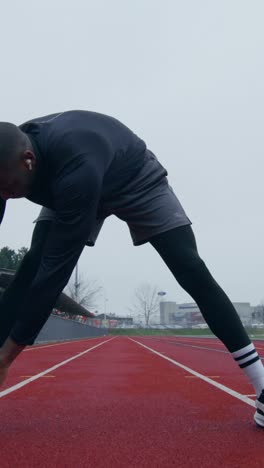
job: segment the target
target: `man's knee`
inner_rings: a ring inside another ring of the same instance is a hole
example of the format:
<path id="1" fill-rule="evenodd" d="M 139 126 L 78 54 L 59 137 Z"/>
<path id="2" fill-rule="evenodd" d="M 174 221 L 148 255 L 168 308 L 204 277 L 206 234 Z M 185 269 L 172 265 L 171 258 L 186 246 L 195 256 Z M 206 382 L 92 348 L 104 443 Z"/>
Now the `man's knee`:
<path id="1" fill-rule="evenodd" d="M 206 266 L 205 262 L 201 258 L 195 251 L 193 255 L 183 256 L 179 259 L 176 270 L 176 278 L 180 284 L 184 287 L 201 284 L 208 281 L 210 276 L 211 276 L 209 271 Z"/>
<path id="2" fill-rule="evenodd" d="M 191 256 L 187 256 L 185 257 L 183 256 L 180 262 L 180 267 L 181 271 L 184 271 L 186 275 L 187 274 L 192 276 L 196 276 L 201 274 L 205 272 L 207 269 L 205 263 L 198 254 L 197 255 L 196 253 Z"/>

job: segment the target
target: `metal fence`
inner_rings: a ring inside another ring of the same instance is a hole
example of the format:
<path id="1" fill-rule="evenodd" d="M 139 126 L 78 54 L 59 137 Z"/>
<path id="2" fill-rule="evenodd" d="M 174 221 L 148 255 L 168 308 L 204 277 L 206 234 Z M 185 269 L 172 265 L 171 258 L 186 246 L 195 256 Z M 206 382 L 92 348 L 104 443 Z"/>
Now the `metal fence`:
<path id="1" fill-rule="evenodd" d="M 66 319 L 55 315 L 51 315 L 48 320 L 43 327 L 34 343 L 41 343 L 54 341 L 73 340 L 83 338 L 95 337 L 104 336 L 108 335 L 108 329 L 104 328 L 99 328 L 80 323 L 76 321 L 70 319 Z"/>

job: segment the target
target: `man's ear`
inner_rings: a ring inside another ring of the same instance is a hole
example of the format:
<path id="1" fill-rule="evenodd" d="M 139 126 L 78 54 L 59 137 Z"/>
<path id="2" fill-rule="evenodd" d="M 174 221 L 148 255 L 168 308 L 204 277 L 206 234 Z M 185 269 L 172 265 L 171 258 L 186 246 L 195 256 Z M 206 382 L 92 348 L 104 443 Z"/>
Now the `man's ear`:
<path id="1" fill-rule="evenodd" d="M 34 153 L 30 150 L 25 150 L 22 156 L 22 162 L 27 168 L 27 169 L 31 171 L 35 165 L 36 161 L 36 158 Z"/>

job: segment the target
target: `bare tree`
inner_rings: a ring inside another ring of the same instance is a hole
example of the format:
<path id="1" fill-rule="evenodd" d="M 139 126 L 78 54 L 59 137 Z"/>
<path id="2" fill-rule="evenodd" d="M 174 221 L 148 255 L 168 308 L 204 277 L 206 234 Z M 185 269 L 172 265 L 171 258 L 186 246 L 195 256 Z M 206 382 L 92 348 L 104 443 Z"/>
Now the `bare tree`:
<path id="1" fill-rule="evenodd" d="M 155 286 L 153 286 L 147 283 L 143 283 L 135 289 L 134 296 L 133 305 L 129 309 L 134 315 L 138 315 L 143 316 L 147 327 L 149 326 L 150 320 L 153 316 L 157 314 L 159 310 L 159 304 L 160 302 L 158 294 L 159 289 Z"/>
<path id="2" fill-rule="evenodd" d="M 92 309 L 97 307 L 97 302 L 103 288 L 98 284 L 97 280 L 85 279 L 80 275 L 78 278 L 78 282 L 76 285 L 76 280 L 70 280 L 66 288 L 66 292 L 75 302 L 88 309 Z"/>

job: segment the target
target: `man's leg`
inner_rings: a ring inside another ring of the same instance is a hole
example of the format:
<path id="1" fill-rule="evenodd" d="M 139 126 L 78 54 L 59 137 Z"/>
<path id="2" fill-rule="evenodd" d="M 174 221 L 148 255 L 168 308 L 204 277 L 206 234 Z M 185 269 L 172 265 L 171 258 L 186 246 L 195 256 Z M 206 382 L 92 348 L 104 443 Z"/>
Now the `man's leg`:
<path id="1" fill-rule="evenodd" d="M 178 282 L 193 298 L 197 304 L 204 318 L 213 332 L 225 345 L 232 354 L 240 367 L 248 377 L 255 389 L 257 396 L 259 396 L 264 388 L 264 369 L 257 353 L 247 334 L 235 309 L 230 300 L 211 275 L 205 264 L 198 254 L 195 238 L 191 226 L 182 226 L 153 237 L 149 241 L 158 252 L 167 265 Z M 263 427 L 264 425 L 264 412 L 263 414 Z"/>

